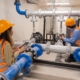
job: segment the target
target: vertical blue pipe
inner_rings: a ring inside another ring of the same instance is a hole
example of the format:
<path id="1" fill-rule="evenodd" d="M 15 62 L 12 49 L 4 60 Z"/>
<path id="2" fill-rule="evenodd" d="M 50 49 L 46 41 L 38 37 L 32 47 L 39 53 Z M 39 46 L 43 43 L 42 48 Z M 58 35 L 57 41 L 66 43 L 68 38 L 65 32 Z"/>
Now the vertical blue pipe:
<path id="1" fill-rule="evenodd" d="M 16 75 L 18 74 L 20 70 L 24 67 L 27 62 L 27 59 L 26 58 L 22 58 L 13 65 L 9 68 L 8 67 L 8 71 L 7 69 L 3 74 L 3 76 L 4 74 L 7 79 L 8 80 L 12 80 L 15 76 Z"/>
<path id="2" fill-rule="evenodd" d="M 18 13 L 21 15 L 25 15 L 26 17 L 26 9 L 25 11 L 21 11 L 20 9 L 20 5 L 22 4 L 18 3 L 15 2 L 14 4 L 16 7 L 17 14 Z"/>

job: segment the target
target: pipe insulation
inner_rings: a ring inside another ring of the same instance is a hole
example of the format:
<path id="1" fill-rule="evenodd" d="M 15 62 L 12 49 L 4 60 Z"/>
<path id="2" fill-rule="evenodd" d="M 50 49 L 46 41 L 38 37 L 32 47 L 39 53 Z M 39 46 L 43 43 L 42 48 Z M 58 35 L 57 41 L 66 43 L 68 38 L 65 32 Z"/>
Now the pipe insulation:
<path id="1" fill-rule="evenodd" d="M 30 16 L 34 15 L 37 16 L 59 16 L 61 15 L 66 16 L 70 16 L 68 15 L 73 16 L 80 16 L 80 11 L 78 10 L 79 11 L 75 10 L 72 10 L 70 14 L 69 11 L 54 11 L 56 12 L 52 11 L 39 11 L 41 10 L 33 12 L 25 11 L 27 12 L 26 15 L 26 16 Z"/>
<path id="2" fill-rule="evenodd" d="M 45 52 L 48 49 L 50 52 L 54 52 L 54 53 L 67 53 L 68 51 L 70 51 L 70 53 L 73 53 L 76 49 L 80 47 L 73 47 L 72 45 L 71 48 L 69 48 L 69 46 L 51 45 L 50 46 L 46 44 L 40 44 L 43 48 Z M 24 42 L 14 42 L 14 45 L 16 45 L 16 46 L 20 46 L 24 44 Z M 31 43 L 32 46 L 34 43 Z M 69 50 L 70 49 L 70 50 Z"/>

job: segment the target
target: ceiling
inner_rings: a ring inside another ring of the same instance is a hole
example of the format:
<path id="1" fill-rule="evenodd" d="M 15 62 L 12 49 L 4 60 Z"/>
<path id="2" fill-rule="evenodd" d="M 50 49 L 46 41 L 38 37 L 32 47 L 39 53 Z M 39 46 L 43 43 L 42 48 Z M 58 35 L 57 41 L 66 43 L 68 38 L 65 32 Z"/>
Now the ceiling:
<path id="1" fill-rule="evenodd" d="M 55 2 L 59 3 L 62 2 L 60 3 L 64 2 L 62 3 L 66 2 L 69 2 L 71 4 L 69 5 L 63 7 L 67 7 L 80 7 L 80 0 L 55 0 Z M 52 6 L 47 6 L 46 3 L 51 2 L 54 0 L 37 0 L 39 1 L 38 4 L 40 7 L 44 7 L 42 6 L 46 7 L 50 7 Z M 59 5 L 61 6 L 55 6 L 58 7 L 62 7 L 64 6 Z"/>

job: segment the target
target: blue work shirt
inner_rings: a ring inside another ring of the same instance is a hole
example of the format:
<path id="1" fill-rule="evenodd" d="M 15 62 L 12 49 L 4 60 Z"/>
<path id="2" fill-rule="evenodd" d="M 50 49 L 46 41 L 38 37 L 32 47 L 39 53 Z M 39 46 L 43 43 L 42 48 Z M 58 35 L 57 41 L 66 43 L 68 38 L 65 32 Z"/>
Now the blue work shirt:
<path id="1" fill-rule="evenodd" d="M 74 43 L 78 40 L 80 40 L 80 30 L 76 29 L 72 29 L 71 32 L 73 32 L 72 37 L 70 38 L 64 38 L 63 40 L 66 42 L 70 43 Z"/>

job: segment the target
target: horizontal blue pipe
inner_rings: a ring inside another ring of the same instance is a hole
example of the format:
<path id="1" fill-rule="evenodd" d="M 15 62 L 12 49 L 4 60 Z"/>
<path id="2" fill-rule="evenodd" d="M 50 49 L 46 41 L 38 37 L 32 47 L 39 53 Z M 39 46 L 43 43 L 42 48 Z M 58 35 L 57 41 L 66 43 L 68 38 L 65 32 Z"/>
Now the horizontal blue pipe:
<path id="1" fill-rule="evenodd" d="M 24 67 L 27 62 L 27 59 L 23 57 L 24 58 L 22 58 L 9 68 L 8 67 L 8 71 L 7 69 L 3 74 L 7 79 L 8 80 L 12 80 L 15 76 L 16 75 L 18 74 L 20 70 Z"/>
<path id="2" fill-rule="evenodd" d="M 20 5 L 22 4 L 18 3 L 13 3 L 15 4 L 17 13 L 19 13 L 21 15 L 25 15 L 26 17 L 26 9 L 25 11 L 21 11 L 20 9 Z"/>

